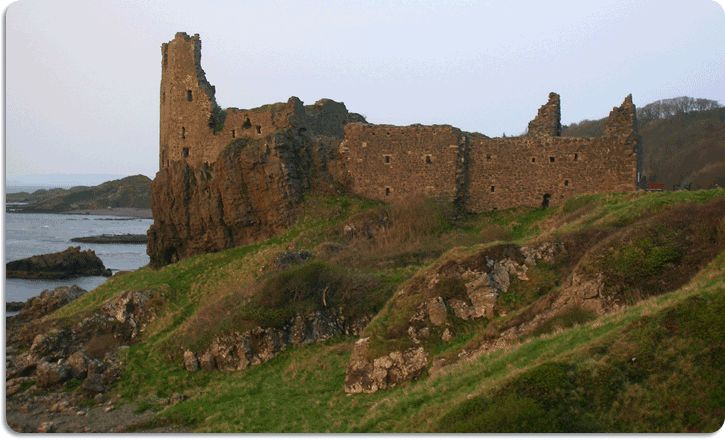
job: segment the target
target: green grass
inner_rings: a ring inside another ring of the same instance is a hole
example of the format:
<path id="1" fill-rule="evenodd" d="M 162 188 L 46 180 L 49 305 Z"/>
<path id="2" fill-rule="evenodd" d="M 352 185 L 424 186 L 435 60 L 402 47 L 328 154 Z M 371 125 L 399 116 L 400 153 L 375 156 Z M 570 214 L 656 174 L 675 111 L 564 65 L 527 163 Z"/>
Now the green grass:
<path id="1" fill-rule="evenodd" d="M 459 353 L 475 351 L 488 333 L 561 287 L 583 253 L 572 249 L 551 264 L 541 262 L 527 271 L 528 283 L 513 277 L 509 291 L 499 297 L 499 307 L 509 315 L 465 322 L 448 314 L 455 338 L 444 344 L 440 339 L 441 329 L 431 328 L 430 359 L 446 359 L 443 370 L 375 394 L 346 395 L 343 382 L 356 336 L 339 336 L 320 344 L 288 348 L 266 363 L 240 372 L 186 371 L 181 364 L 179 344 L 202 348 L 219 331 L 242 330 L 254 325 L 277 325 L 300 311 L 317 309 L 323 300 L 353 316 L 377 314 L 362 335 L 371 337 L 372 357 L 409 347 L 408 320 L 423 297 L 395 295 L 427 270 L 496 246 L 490 239 L 518 242 L 573 237 L 591 229 L 612 235 L 631 227 L 639 228 L 610 251 L 605 248 L 594 261 L 620 273 L 622 278 L 660 277 L 685 258 L 686 247 L 674 246 L 683 234 L 676 229 L 646 229 L 636 223 L 686 203 L 704 204 L 725 194 L 725 190 L 676 193 L 580 196 L 569 200 L 561 207 L 544 210 L 523 208 L 466 216 L 434 202 L 401 210 L 349 195 L 307 197 L 296 224 L 275 238 L 239 248 L 189 258 L 158 270 L 146 268 L 117 276 L 50 316 L 71 325 L 126 289 L 148 289 L 165 293 L 156 319 L 144 333 L 142 341 L 121 352 L 122 377 L 110 391 L 149 410 L 161 409 L 155 402 L 181 392 L 189 399 L 161 410 L 151 422 L 138 428 L 176 424 L 197 432 L 476 432 L 483 431 L 712 432 L 725 420 L 724 331 L 725 255 L 722 251 L 684 287 L 635 303 L 615 314 L 596 317 L 581 309 L 572 309 L 539 324 L 537 330 L 496 349 L 460 360 Z M 312 250 L 325 241 L 345 245 L 341 253 L 282 271 L 265 269 L 272 257 L 292 246 Z M 356 241 L 342 235 L 343 224 L 388 216 L 387 230 L 406 231 L 402 241 L 384 243 L 381 237 Z M 432 294 L 450 298 L 461 291 L 461 282 L 446 277 Z M 702 237 L 720 237 L 708 229 Z"/>

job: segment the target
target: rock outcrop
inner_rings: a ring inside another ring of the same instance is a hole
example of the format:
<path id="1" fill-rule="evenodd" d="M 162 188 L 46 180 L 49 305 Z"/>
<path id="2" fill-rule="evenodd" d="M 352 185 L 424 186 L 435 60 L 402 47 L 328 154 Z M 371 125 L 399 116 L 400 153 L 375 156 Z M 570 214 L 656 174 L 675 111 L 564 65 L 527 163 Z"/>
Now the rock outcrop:
<path id="1" fill-rule="evenodd" d="M 105 392 L 105 386 L 120 378 L 121 366 L 116 352 L 120 347 L 129 345 L 138 340 L 140 334 L 156 316 L 156 309 L 163 297 L 162 293 L 150 291 L 126 291 L 102 305 L 97 312 L 70 327 L 57 326 L 42 319 L 48 313 L 80 297 L 85 291 L 74 286 L 70 288 L 59 288 L 52 292 L 44 291 L 41 297 L 30 299 L 20 314 L 8 320 L 8 355 L 6 359 L 6 378 L 11 379 L 21 377 L 35 381 L 39 388 L 51 387 L 71 379 L 83 380 L 83 388 L 94 393 Z M 29 346 L 28 350 L 20 353 L 13 347 Z"/>
<path id="2" fill-rule="evenodd" d="M 556 255 L 563 250 L 563 245 L 558 243 L 543 243 L 533 246 L 498 245 L 464 257 L 451 257 L 442 261 L 414 279 L 391 300 L 400 302 L 400 308 L 393 305 L 391 309 L 401 310 L 414 298 L 415 310 L 410 313 L 407 325 L 407 339 L 403 345 L 411 347 L 404 350 L 396 350 L 384 356 L 374 357 L 370 355 L 370 335 L 364 334 L 356 345 L 346 372 L 345 389 L 348 393 L 369 393 L 392 387 L 403 382 L 415 379 L 427 368 L 430 355 L 428 348 L 433 334 L 446 344 L 455 336 L 453 317 L 465 321 L 486 318 L 493 318 L 498 297 L 509 290 L 513 276 L 524 282 L 528 280 L 527 271 L 540 260 L 551 263 Z"/>
<path id="3" fill-rule="evenodd" d="M 84 276 L 112 276 L 111 269 L 106 269 L 103 263 L 92 250 L 81 251 L 79 247 L 70 247 L 66 250 L 61 252 L 34 256 L 29 258 L 13 261 L 6 263 L 6 278 L 45 279 L 66 279 Z"/>
<path id="4" fill-rule="evenodd" d="M 325 310 L 297 316 L 281 328 L 258 328 L 244 332 L 236 332 L 217 336 L 207 349 L 199 352 L 185 350 L 183 357 L 183 364 L 188 371 L 195 371 L 200 369 L 233 371 L 240 370 L 266 362 L 291 345 L 302 345 L 321 342 L 339 334 L 358 335 L 369 322 L 369 318 L 361 318 L 354 320 L 346 319 L 341 310 Z"/>
<path id="5" fill-rule="evenodd" d="M 174 161 L 159 171 L 153 185 L 152 205 L 154 222 L 148 233 L 148 253 L 153 267 L 160 267 L 194 255 L 231 248 L 274 236 L 292 224 L 297 218 L 296 207 L 302 202 L 304 194 L 315 187 L 316 183 L 328 184 L 338 180 L 329 173 L 342 173 L 333 147 L 340 142 L 330 136 L 319 140 L 307 131 L 300 135 L 295 129 L 282 129 L 261 139 L 240 138 L 227 146 L 219 155 L 215 162 L 194 166 L 184 161 Z M 336 162 L 336 171 L 331 169 L 331 162 Z"/>
<path id="6" fill-rule="evenodd" d="M 23 306 L 18 315 L 13 318 L 14 321 L 20 321 L 27 322 L 31 320 L 43 318 L 42 317 L 79 298 L 88 292 L 76 285 L 69 287 L 62 286 L 52 290 L 45 290 L 38 296 L 30 298 Z"/>

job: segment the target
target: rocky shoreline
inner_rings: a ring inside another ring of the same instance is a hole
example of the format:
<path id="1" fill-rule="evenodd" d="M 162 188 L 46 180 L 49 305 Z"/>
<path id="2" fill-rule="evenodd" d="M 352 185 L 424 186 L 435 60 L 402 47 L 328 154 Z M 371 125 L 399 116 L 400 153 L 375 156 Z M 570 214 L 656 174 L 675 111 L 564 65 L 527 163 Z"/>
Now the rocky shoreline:
<path id="1" fill-rule="evenodd" d="M 13 431 L 46 433 L 59 432 L 128 432 L 133 426 L 150 420 L 155 414 L 152 410 L 140 411 L 135 403 L 123 402 L 120 395 L 112 393 L 113 383 L 119 379 L 122 367 L 118 352 L 134 343 L 147 324 L 156 317 L 153 304 L 163 300 L 163 294 L 149 291 L 124 291 L 119 296 L 108 301 L 93 314 L 70 328 L 56 325 L 44 317 L 83 296 L 87 291 L 76 286 L 46 290 L 42 294 L 27 301 L 17 315 L 6 318 L 6 423 Z M 179 395 L 158 402 L 146 402 L 146 406 L 163 407 L 185 400 L 185 396 Z M 164 427 L 144 432 L 184 432 L 176 428 Z M 114 341 L 105 343 L 99 335 L 107 335 Z"/>

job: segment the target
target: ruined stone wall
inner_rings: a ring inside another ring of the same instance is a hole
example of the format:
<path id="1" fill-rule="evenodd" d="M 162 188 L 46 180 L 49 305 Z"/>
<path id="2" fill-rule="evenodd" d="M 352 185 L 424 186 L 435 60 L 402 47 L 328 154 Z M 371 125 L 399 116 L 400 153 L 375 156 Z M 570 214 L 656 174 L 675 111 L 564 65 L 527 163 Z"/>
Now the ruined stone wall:
<path id="1" fill-rule="evenodd" d="M 468 208 L 477 212 L 521 206 L 541 206 L 544 196 L 548 193 L 550 205 L 555 206 L 563 202 L 566 198 L 579 194 L 634 191 L 636 187 L 636 156 L 628 145 L 616 138 L 604 138 L 519 137 L 515 138 L 473 139 L 470 146 L 469 189 Z"/>
<path id="2" fill-rule="evenodd" d="M 210 124 L 214 119 L 215 111 L 218 107 L 215 100 L 215 89 L 208 82 L 200 65 L 201 53 L 201 42 L 197 34 L 190 38 L 186 33 L 177 33 L 174 40 L 162 45 L 162 77 L 160 94 L 160 168 L 167 166 L 170 162 L 183 159 L 200 161 L 208 160 L 212 154 L 208 151 L 216 146 Z"/>
<path id="3" fill-rule="evenodd" d="M 529 123 L 527 135 L 531 137 L 544 137 L 561 136 L 560 109 L 560 96 L 554 92 L 550 93 L 548 102 L 538 110 L 537 116 Z"/>
<path id="4" fill-rule="evenodd" d="M 527 137 L 491 139 L 446 125 L 413 125 L 405 127 L 367 124 L 362 116 L 347 111 L 344 104 L 325 99 L 306 107 L 298 98 L 249 110 L 231 108 L 224 110 L 216 104 L 214 87 L 207 81 L 201 66 L 201 44 L 198 34 L 177 33 L 174 40 L 162 45 L 162 66 L 160 128 L 160 171 L 153 183 L 152 208 L 155 223 L 150 230 L 148 251 L 153 266 L 161 266 L 193 255 L 234 247 L 274 235 L 295 221 L 295 208 L 303 199 L 303 194 L 324 180 L 329 189 L 340 183 L 360 195 L 393 203 L 403 203 L 416 196 L 441 198 L 475 212 L 523 205 L 540 206 L 546 194 L 552 207 L 574 194 L 633 191 L 637 189 L 637 174 L 641 169 L 641 143 L 637 130 L 635 108 L 630 95 L 621 106 L 612 110 L 603 138 L 561 138 L 560 99 L 554 92 L 530 124 Z"/>
<path id="5" fill-rule="evenodd" d="M 459 197 L 461 189 L 465 147 L 465 137 L 460 130 L 447 125 L 429 126 L 415 125 L 404 127 L 385 125 L 359 124 L 347 124 L 345 128 L 345 146 L 349 152 L 348 168 L 352 179 L 351 187 L 353 192 L 368 197 L 400 204 L 414 196 L 439 197 L 452 201 Z"/>
<path id="6" fill-rule="evenodd" d="M 638 187 L 636 174 L 641 168 L 641 141 L 637 133 L 636 112 L 630 94 L 621 106 L 612 110 L 604 136 L 599 138 L 560 138 L 559 95 L 551 93 L 547 104 L 540 109 L 526 136 L 511 138 L 490 138 L 469 134 L 449 126 L 420 126 L 398 127 L 385 125 L 353 124 L 346 126 L 345 146 L 349 152 L 349 169 L 353 191 L 365 196 L 395 203 L 403 202 L 412 196 L 443 197 L 475 212 L 519 206 L 541 206 L 546 195 L 550 206 L 556 206 L 569 197 L 580 194 L 635 191 Z"/>
<path id="7" fill-rule="evenodd" d="M 221 151 L 231 143 L 241 138 L 259 140 L 282 129 L 293 128 L 301 135 L 305 133 L 344 137 L 342 126 L 349 121 L 365 121 L 360 115 L 349 113 L 344 104 L 325 99 L 307 107 L 296 97 L 290 97 L 287 103 L 276 103 L 249 110 L 235 108 L 221 109 L 216 103 L 214 86 L 209 83 L 201 66 L 201 43 L 198 34 L 191 37 L 182 32 L 176 34 L 175 39 L 162 45 L 162 64 L 160 130 L 160 169 L 167 167 L 174 161 L 183 160 L 193 167 L 215 162 Z"/>

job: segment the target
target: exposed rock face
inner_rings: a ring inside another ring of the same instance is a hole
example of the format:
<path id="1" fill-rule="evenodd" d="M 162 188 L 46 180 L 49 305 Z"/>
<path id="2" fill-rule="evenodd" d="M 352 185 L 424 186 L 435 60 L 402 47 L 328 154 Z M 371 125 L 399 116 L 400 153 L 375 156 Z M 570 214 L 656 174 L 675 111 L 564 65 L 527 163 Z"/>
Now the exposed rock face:
<path id="1" fill-rule="evenodd" d="M 155 317 L 154 299 L 161 299 L 162 293 L 147 291 L 125 291 L 99 308 L 98 312 L 69 328 L 48 327 L 41 319 L 44 311 L 48 313 L 80 296 L 85 290 L 74 288 L 60 288 L 53 292 L 45 291 L 42 299 L 30 300 L 23 311 L 9 320 L 8 344 L 31 346 L 25 353 L 7 356 L 6 378 L 27 377 L 36 380 L 38 387 L 49 387 L 71 379 L 86 380 L 83 388 L 94 391 L 103 387 L 98 383 L 108 384 L 118 380 L 121 368 L 117 357 L 114 353 L 118 346 L 130 344 L 136 341 L 139 335 Z M 8 354 L 16 350 L 8 347 Z"/>
<path id="2" fill-rule="evenodd" d="M 46 279 L 65 279 L 83 276 L 112 276 L 111 269 L 106 269 L 103 263 L 92 250 L 81 251 L 79 247 L 70 247 L 66 250 L 61 252 L 34 256 L 29 258 L 8 262 L 6 266 L 7 278 Z"/>
<path id="3" fill-rule="evenodd" d="M 199 369 L 210 370 L 224 370 L 228 371 L 243 370 L 251 366 L 258 365 L 269 360 L 282 351 L 289 345 L 302 345 L 324 341 L 338 334 L 358 335 L 368 322 L 369 318 L 363 318 L 353 321 L 348 320 L 343 316 L 342 311 L 328 310 L 297 316 L 282 328 L 257 328 L 253 330 L 241 333 L 237 332 L 217 336 L 210 346 L 204 351 L 195 353 L 189 350 L 184 351 L 183 364 L 188 371 L 195 371 Z"/>
<path id="4" fill-rule="evenodd" d="M 27 321 L 40 318 L 77 299 L 88 291 L 74 285 L 70 287 L 58 287 L 52 291 L 48 290 L 43 291 L 39 296 L 31 298 L 26 302 L 18 315 L 13 319 L 16 321 Z"/>
<path id="5" fill-rule="evenodd" d="M 173 162 L 158 173 L 153 185 L 152 206 L 155 221 L 148 233 L 148 252 L 153 266 L 160 267 L 197 254 L 218 251 L 272 236 L 290 225 L 295 218 L 294 207 L 300 202 L 304 190 L 310 187 L 310 181 L 305 171 L 309 169 L 311 159 L 306 150 L 297 148 L 299 144 L 282 133 L 277 133 L 261 141 L 239 140 L 224 150 L 214 164 L 195 168 L 182 161 Z"/>
<path id="6" fill-rule="evenodd" d="M 428 365 L 428 356 L 423 347 L 412 348 L 401 353 L 397 351 L 371 361 L 366 358 L 369 342 L 369 338 L 363 338 L 356 343 L 349 365 L 345 383 L 345 391 L 349 393 L 371 393 L 381 390 L 390 388 L 400 383 L 417 378 Z"/>
<path id="7" fill-rule="evenodd" d="M 486 249 L 463 258 L 447 260 L 416 277 L 395 296 L 404 297 L 414 295 L 420 299 L 415 311 L 409 318 L 407 334 L 414 347 L 402 352 L 396 351 L 381 357 L 371 358 L 368 352 L 370 343 L 369 338 L 361 338 L 356 345 L 346 373 L 345 390 L 350 393 L 371 392 L 392 387 L 399 383 L 417 378 L 428 365 L 429 353 L 425 350 L 433 328 L 438 328 L 441 340 L 448 343 L 454 336 L 451 324 L 451 314 L 462 320 L 470 320 L 493 317 L 498 296 L 509 291 L 512 276 L 526 282 L 528 268 L 535 265 L 538 260 L 552 262 L 555 255 L 563 249 L 563 245 L 556 243 L 543 243 L 535 246 L 503 245 Z M 449 285 L 458 285 L 464 287 L 451 297 Z M 441 292 L 447 292 L 447 300 L 440 296 Z"/>

